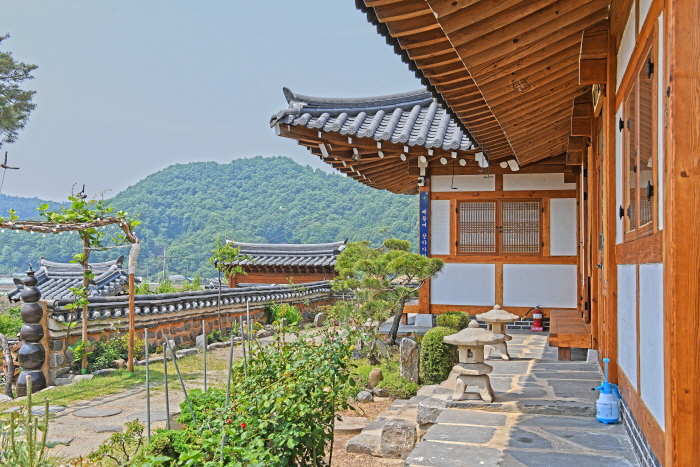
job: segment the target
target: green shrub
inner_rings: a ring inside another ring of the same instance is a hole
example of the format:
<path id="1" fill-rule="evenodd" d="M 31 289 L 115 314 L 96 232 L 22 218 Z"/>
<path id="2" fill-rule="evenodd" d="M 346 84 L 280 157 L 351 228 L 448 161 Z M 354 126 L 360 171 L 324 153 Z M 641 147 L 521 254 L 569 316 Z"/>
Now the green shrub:
<path id="1" fill-rule="evenodd" d="M 85 353 L 88 357 L 88 372 L 92 373 L 97 370 L 114 367 L 114 360 L 123 359 L 128 360 L 128 342 L 129 338 L 127 333 L 119 334 L 113 333 L 109 339 L 93 342 L 88 342 L 86 345 L 80 338 L 76 343 L 70 347 L 75 355 L 74 362 L 80 362 Z M 134 356 L 138 359 L 144 358 L 144 342 L 142 338 L 135 336 L 134 345 Z"/>
<path id="2" fill-rule="evenodd" d="M 297 325 L 301 320 L 302 317 L 300 312 L 297 307 L 287 304 L 277 304 L 273 303 L 270 305 L 270 309 L 272 316 L 273 321 L 279 321 L 283 318 L 287 320 L 287 324 L 291 326 Z"/>
<path id="3" fill-rule="evenodd" d="M 196 388 L 188 392 L 188 396 L 194 412 L 195 412 L 195 417 L 198 421 L 210 418 L 225 404 L 225 391 L 217 388 L 210 388 L 205 392 L 200 389 Z M 178 423 L 187 424 L 192 423 L 192 417 L 186 400 L 181 403 L 181 414 L 178 419 Z"/>
<path id="4" fill-rule="evenodd" d="M 422 381 L 427 384 L 438 384 L 446 379 L 454 365 L 458 362 L 457 353 L 457 347 L 444 342 L 444 337 L 455 333 L 455 329 L 448 327 L 436 327 L 427 332 L 423 338 L 420 353 L 420 368 Z"/>
<path id="5" fill-rule="evenodd" d="M 397 398 L 404 399 L 408 399 L 416 395 L 419 388 L 418 382 L 416 382 L 400 376 L 399 373 L 388 373 L 381 382 L 379 382 L 378 386 L 388 389 L 391 395 Z"/>
<path id="6" fill-rule="evenodd" d="M 211 333 L 207 335 L 207 344 L 210 344 L 219 342 L 223 342 L 227 340 L 226 336 L 222 334 L 221 330 L 216 329 L 211 332 Z"/>
<path id="7" fill-rule="evenodd" d="M 20 317 L 20 306 L 16 306 L 8 309 L 6 314 L 0 314 L 0 333 L 1 333 L 8 337 L 14 337 L 19 331 L 23 323 L 22 319 Z"/>
<path id="8" fill-rule="evenodd" d="M 468 313 L 456 311 L 449 311 L 444 313 L 437 316 L 436 322 L 437 326 L 442 327 L 448 327 L 459 331 L 467 327 L 471 319 L 470 315 Z"/>

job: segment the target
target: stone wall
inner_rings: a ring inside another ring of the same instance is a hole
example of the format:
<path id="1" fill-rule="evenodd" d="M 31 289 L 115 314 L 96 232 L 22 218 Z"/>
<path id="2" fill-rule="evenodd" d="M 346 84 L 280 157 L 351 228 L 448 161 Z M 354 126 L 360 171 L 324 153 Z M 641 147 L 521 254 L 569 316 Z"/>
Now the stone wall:
<path id="1" fill-rule="evenodd" d="M 251 322 L 264 322 L 266 308 L 272 303 L 287 303 L 298 307 L 305 319 L 309 319 L 322 307 L 335 302 L 330 283 L 323 281 L 317 283 L 298 285 L 293 288 L 285 286 L 268 286 L 222 289 L 220 307 L 218 290 L 214 290 L 136 297 L 135 327 L 137 336 L 143 339 L 146 328 L 149 334 L 149 345 L 162 345 L 166 338 L 174 341 L 176 345 L 194 346 L 196 337 L 202 334 L 202 321 L 204 320 L 207 335 L 218 328 L 226 335 L 241 318 L 247 321 L 247 307 L 249 307 Z M 58 377 L 68 373 L 73 357 L 69 349 L 64 350 L 67 339 L 68 346 L 74 343 L 82 336 L 82 324 L 79 320 L 71 329 L 66 323 L 69 319 L 68 311 L 64 308 L 67 303 L 55 301 L 42 301 L 44 312 L 45 339 L 44 344 L 47 356 L 43 369 L 50 385 Z M 127 297 L 108 297 L 114 300 L 107 300 L 103 297 L 90 298 L 88 317 L 88 341 L 106 340 L 116 333 L 127 333 L 129 324 Z"/>

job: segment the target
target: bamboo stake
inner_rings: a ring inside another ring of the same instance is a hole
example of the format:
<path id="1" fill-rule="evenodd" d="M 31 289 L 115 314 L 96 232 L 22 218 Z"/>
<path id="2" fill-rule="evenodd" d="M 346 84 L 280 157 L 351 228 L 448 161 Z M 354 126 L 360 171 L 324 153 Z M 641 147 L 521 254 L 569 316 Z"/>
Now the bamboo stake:
<path id="1" fill-rule="evenodd" d="M 194 411 L 190 401 L 188 395 L 184 382 L 181 375 L 174 350 L 174 349 L 169 347 L 169 348 L 177 374 L 182 387 L 186 402 L 187 402 L 191 415 L 194 424 L 196 425 L 196 420 Z"/>
<path id="2" fill-rule="evenodd" d="M 206 324 L 204 318 L 202 321 L 203 349 L 203 359 L 204 381 L 204 392 L 208 391 L 207 390 L 207 345 Z"/>
<path id="3" fill-rule="evenodd" d="M 144 330 L 145 348 L 145 357 L 146 379 L 146 411 L 147 433 L 147 439 L 150 443 L 151 426 L 150 419 L 151 419 L 150 406 L 150 389 L 149 366 L 148 329 Z"/>
<path id="4" fill-rule="evenodd" d="M 225 406 L 227 409 L 229 405 L 230 393 L 231 379 L 232 369 L 232 365 L 234 346 L 234 334 L 235 333 L 231 332 L 231 337 L 230 350 L 228 364 L 228 369 L 227 384 L 226 393 Z M 221 452 L 220 461 L 223 465 L 224 459 L 224 448 L 228 438 L 228 434 L 225 434 L 222 439 Z"/>
<path id="5" fill-rule="evenodd" d="M 246 345 L 244 340 L 242 342 L 243 355 L 244 367 L 244 376 L 247 377 L 247 366 L 246 349 Z M 243 340 L 245 335 L 246 335 L 243 331 L 243 323 L 242 316 L 240 316 L 240 325 L 242 338 Z"/>
<path id="6" fill-rule="evenodd" d="M 247 321 L 246 326 L 246 340 L 248 343 L 248 351 L 250 352 L 251 348 L 251 344 L 250 327 L 251 327 L 250 320 L 250 318 L 249 297 L 247 300 L 246 298 L 246 317 Z"/>
<path id="7" fill-rule="evenodd" d="M 166 336 L 164 344 L 163 356 L 164 368 L 165 397 L 166 417 L 166 427 L 169 431 L 171 429 L 170 424 L 169 399 L 168 379 L 167 366 L 167 353 L 169 346 L 168 341 L 168 337 Z"/>

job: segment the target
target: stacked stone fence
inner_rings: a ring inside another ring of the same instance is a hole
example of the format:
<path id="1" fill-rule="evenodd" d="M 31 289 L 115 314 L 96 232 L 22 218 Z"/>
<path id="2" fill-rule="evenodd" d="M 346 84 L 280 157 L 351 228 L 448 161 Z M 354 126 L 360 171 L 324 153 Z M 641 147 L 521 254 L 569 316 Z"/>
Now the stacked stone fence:
<path id="1" fill-rule="evenodd" d="M 215 330 L 229 332 L 242 317 L 245 323 L 249 310 L 251 324 L 265 320 L 265 310 L 272 302 L 280 304 L 285 303 L 297 306 L 304 317 L 308 319 L 323 306 L 331 304 L 337 300 L 330 281 L 320 281 L 306 284 L 287 285 L 263 285 L 251 287 L 229 288 L 212 289 L 164 294 L 135 296 L 135 312 L 134 317 L 137 336 L 143 338 L 145 330 L 149 330 L 149 345 L 162 345 L 166 338 L 174 341 L 176 345 L 195 345 L 196 337 L 202 334 L 202 321 L 208 334 Z M 40 301 L 44 312 L 44 338 L 41 343 L 45 346 L 46 357 L 42 369 L 49 385 L 70 370 L 70 352 L 65 353 L 66 335 L 68 344 L 72 344 L 82 336 L 82 313 L 78 313 L 77 323 L 69 327 L 70 311 L 66 309 L 71 300 Z M 97 341 L 110 338 L 113 334 L 127 333 L 129 328 L 128 296 L 90 297 L 88 309 L 88 341 Z"/>

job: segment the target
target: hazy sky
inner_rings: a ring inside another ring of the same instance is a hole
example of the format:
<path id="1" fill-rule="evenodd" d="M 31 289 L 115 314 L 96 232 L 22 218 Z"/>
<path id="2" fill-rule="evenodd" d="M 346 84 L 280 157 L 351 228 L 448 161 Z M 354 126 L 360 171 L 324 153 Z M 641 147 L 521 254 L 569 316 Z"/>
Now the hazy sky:
<path id="1" fill-rule="evenodd" d="M 10 155 L 10 164 L 22 167 L 17 171 L 8 171 L 2 194 L 64 200 L 73 183 L 86 184 L 90 196 L 109 188 L 115 194 L 155 171 L 174 163 L 211 160 L 226 163 L 239 157 L 285 155 L 316 167 L 326 166 L 292 140 L 275 136 L 268 124 L 270 115 L 287 106 L 281 90 L 284 85 L 301 94 L 334 97 L 359 97 L 407 91 L 422 87 L 351 0 L 248 1 L 218 0 L 103 0 L 99 1 L 47 0 L 3 0 L 0 16 L 0 33 L 12 35 L 0 47 L 19 60 L 39 65 L 34 79 L 22 87 L 36 90 L 36 108 L 16 144 L 2 146 Z"/>

